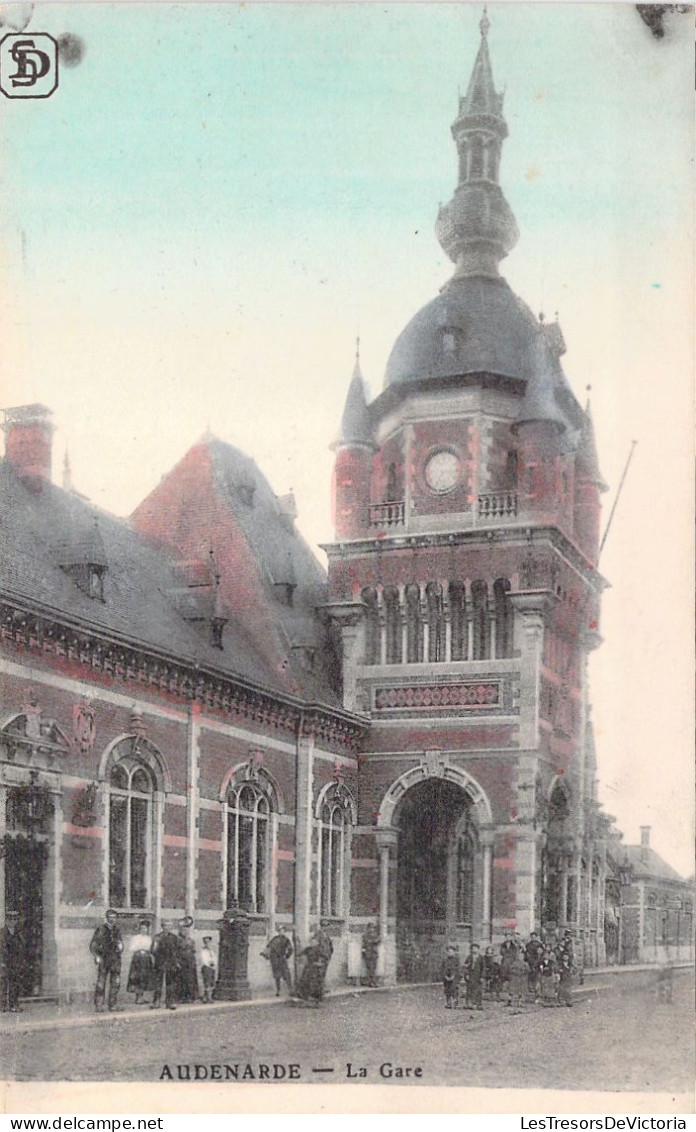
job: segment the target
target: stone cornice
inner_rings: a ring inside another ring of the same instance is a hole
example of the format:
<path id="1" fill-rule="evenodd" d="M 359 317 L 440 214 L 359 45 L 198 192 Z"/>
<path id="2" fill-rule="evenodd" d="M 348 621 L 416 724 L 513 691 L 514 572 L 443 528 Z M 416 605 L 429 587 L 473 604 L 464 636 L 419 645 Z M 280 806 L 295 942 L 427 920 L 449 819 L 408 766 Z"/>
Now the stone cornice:
<path id="1" fill-rule="evenodd" d="M 320 545 L 330 562 L 357 555 L 382 554 L 387 550 L 450 547 L 464 545 L 481 545 L 489 548 L 506 543 L 518 543 L 539 549 L 541 540 L 546 539 L 584 579 L 600 591 L 611 585 L 558 527 L 549 526 L 538 527 L 522 522 L 490 529 L 486 528 L 445 532 L 408 533 L 402 529 L 377 536 Z M 533 534 L 533 544 L 528 538 Z"/>
<path id="2" fill-rule="evenodd" d="M 62 657 L 82 665 L 90 671 L 133 682 L 154 693 L 161 693 L 279 729 L 316 737 L 354 749 L 360 748 L 369 723 L 360 717 L 344 710 L 290 696 L 198 662 L 193 658 L 172 655 L 161 649 L 108 632 L 3 591 L 0 595 L 0 641 L 52 658 Z"/>

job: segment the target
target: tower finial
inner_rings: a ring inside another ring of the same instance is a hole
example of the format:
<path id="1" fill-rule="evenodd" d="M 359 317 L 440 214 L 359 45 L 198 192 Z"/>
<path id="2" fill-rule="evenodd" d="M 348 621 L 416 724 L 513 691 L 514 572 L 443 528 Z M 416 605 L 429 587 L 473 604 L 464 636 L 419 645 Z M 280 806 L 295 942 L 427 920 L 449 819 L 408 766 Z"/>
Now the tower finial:
<path id="1" fill-rule="evenodd" d="M 360 360 L 360 337 L 359 333 L 356 337 L 356 348 L 355 359 L 358 364 Z"/>
<path id="2" fill-rule="evenodd" d="M 484 5 L 483 14 L 479 25 L 482 38 L 486 39 L 490 26 L 490 21 L 487 15 L 487 7 L 488 6 Z"/>

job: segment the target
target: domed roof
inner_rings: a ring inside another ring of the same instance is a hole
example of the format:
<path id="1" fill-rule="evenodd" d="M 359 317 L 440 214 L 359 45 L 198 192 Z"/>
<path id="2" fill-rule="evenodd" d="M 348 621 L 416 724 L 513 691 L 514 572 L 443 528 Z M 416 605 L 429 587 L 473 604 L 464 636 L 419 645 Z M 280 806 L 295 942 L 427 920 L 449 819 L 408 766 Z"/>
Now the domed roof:
<path id="1" fill-rule="evenodd" d="M 537 319 L 502 277 L 468 276 L 453 279 L 439 296 L 422 308 L 410 321 L 395 342 L 386 367 L 385 386 L 473 373 L 486 373 L 527 380 L 534 374 L 540 327 Z"/>

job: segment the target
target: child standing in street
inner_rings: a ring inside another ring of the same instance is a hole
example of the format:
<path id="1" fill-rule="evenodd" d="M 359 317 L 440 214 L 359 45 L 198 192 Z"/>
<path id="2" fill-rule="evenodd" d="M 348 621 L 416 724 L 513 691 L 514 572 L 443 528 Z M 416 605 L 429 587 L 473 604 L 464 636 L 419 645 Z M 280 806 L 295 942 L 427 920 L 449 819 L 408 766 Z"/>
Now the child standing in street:
<path id="1" fill-rule="evenodd" d="M 203 937 L 203 946 L 201 952 L 201 976 L 203 987 L 203 1001 L 207 1003 L 212 1002 L 212 997 L 216 979 L 216 959 L 211 947 L 212 941 L 212 936 Z"/>

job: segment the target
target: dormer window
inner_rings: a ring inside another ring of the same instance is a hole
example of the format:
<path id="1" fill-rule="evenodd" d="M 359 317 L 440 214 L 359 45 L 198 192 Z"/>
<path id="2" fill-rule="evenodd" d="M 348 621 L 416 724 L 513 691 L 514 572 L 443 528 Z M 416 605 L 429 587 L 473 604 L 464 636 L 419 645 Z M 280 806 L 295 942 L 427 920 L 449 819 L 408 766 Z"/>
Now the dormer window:
<path id="1" fill-rule="evenodd" d="M 89 596 L 94 599 L 104 602 L 104 575 L 105 571 L 104 567 L 93 565 L 88 565 L 88 578 Z"/>
<path id="2" fill-rule="evenodd" d="M 294 591 L 296 587 L 294 583 L 286 582 L 276 582 L 272 584 L 277 601 L 286 606 L 292 608 L 294 604 Z"/>

